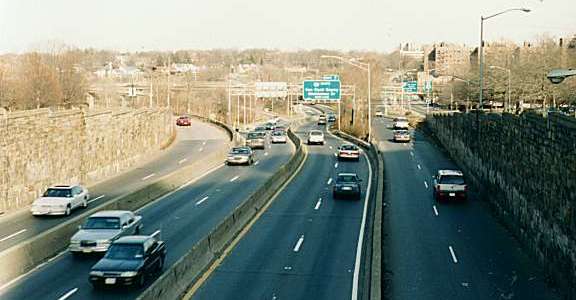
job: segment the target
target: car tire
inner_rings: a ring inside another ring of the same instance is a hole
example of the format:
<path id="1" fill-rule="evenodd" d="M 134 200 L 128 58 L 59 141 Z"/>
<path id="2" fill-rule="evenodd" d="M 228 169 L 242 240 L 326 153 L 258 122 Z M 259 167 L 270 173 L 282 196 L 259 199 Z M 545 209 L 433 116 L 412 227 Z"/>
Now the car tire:
<path id="1" fill-rule="evenodd" d="M 161 257 L 158 265 L 156 271 L 160 274 L 164 267 L 164 262 L 165 258 L 163 257 Z"/>
<path id="2" fill-rule="evenodd" d="M 71 212 L 71 208 L 69 204 L 66 208 L 65 212 L 65 216 L 70 216 Z"/>
<path id="3" fill-rule="evenodd" d="M 141 230 L 141 226 L 139 226 L 135 229 L 134 234 L 135 235 L 140 235 Z"/>
<path id="4" fill-rule="evenodd" d="M 86 209 L 88 207 L 88 203 L 86 199 L 84 199 L 81 206 L 82 209 Z"/>
<path id="5" fill-rule="evenodd" d="M 144 274 L 142 274 L 138 277 L 137 282 L 138 287 L 144 287 L 144 286 L 146 282 L 146 275 Z"/>

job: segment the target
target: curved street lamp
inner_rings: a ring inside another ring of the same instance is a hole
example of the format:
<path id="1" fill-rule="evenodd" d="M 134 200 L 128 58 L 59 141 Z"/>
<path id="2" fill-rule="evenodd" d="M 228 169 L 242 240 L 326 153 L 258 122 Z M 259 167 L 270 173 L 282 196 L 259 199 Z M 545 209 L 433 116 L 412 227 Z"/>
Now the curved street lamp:
<path id="1" fill-rule="evenodd" d="M 503 14 L 514 11 L 519 11 L 529 13 L 531 10 L 527 8 L 511 8 L 489 16 L 485 17 L 481 15 L 481 21 L 480 42 L 479 51 L 478 53 L 480 62 L 479 79 L 480 83 L 479 98 L 479 109 L 483 109 L 483 89 L 484 85 L 483 74 L 484 65 L 483 48 L 483 25 L 484 21 Z"/>

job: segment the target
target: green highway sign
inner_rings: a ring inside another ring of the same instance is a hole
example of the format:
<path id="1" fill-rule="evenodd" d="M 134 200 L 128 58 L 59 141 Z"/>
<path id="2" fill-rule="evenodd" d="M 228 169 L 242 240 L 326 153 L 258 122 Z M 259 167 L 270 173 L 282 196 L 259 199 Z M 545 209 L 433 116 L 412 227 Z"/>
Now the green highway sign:
<path id="1" fill-rule="evenodd" d="M 403 88 L 404 92 L 409 93 L 417 93 L 418 89 L 417 81 L 407 81 L 403 83 Z"/>
<path id="2" fill-rule="evenodd" d="M 338 81 L 340 80 L 339 75 L 334 74 L 332 75 L 324 75 L 322 78 L 322 80 L 333 81 Z"/>
<path id="3" fill-rule="evenodd" d="M 339 101 L 341 99 L 340 80 L 304 80 L 303 83 L 303 99 L 308 101 L 313 100 L 335 101 Z"/>

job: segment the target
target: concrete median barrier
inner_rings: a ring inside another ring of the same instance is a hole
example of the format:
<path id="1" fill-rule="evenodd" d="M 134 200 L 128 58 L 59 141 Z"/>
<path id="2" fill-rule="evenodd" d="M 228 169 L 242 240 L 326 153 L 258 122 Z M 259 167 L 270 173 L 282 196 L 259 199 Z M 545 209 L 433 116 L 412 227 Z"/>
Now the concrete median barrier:
<path id="1" fill-rule="evenodd" d="M 106 202 L 71 220 L 61 224 L 53 228 L 0 253 L 0 286 L 27 272 L 63 251 L 68 247 L 69 240 L 86 217 L 97 211 L 115 209 L 135 210 L 175 190 L 189 182 L 199 177 L 207 171 L 223 163 L 229 150 L 226 146 L 225 149 L 208 154 L 202 161 L 198 161 L 163 177 L 149 185 Z"/>
<path id="2" fill-rule="evenodd" d="M 284 165 L 256 191 L 230 214 L 204 238 L 197 243 L 191 250 L 182 257 L 137 298 L 141 300 L 164 299 L 178 299 L 197 281 L 241 231 L 246 227 L 255 216 L 272 198 L 291 177 L 303 162 L 306 157 L 299 138 L 289 130 L 287 134 L 296 147 L 296 151 L 288 162 Z M 198 245 L 205 245 L 208 241 L 209 249 Z M 204 251 L 210 253 L 198 253 Z"/>

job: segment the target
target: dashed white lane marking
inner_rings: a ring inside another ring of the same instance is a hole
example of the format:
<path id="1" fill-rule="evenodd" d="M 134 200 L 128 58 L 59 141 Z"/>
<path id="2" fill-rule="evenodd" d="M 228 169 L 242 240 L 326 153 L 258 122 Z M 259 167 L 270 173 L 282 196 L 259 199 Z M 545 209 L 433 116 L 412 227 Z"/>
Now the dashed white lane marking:
<path id="1" fill-rule="evenodd" d="M 421 168 L 420 164 L 417 164 L 417 167 L 420 171 L 421 169 Z"/>
<path id="2" fill-rule="evenodd" d="M 254 164 L 254 165 L 258 165 L 260 161 L 256 161 Z"/>
<path id="3" fill-rule="evenodd" d="M 200 205 L 201 204 L 207 200 L 208 198 L 209 200 L 209 196 L 206 196 L 200 200 L 196 202 L 196 206 Z"/>
<path id="4" fill-rule="evenodd" d="M 424 184 L 427 189 L 429 188 L 428 184 L 425 180 L 424 183 Z"/>
<path id="5" fill-rule="evenodd" d="M 19 231 L 11 234 L 0 239 L 0 242 L 3 242 L 14 237 L 27 231 L 27 229 L 23 229 Z"/>
<path id="6" fill-rule="evenodd" d="M 240 176 L 237 176 L 233 177 L 231 180 L 230 178 L 230 182 L 232 182 L 236 181 L 239 177 Z"/>
<path id="7" fill-rule="evenodd" d="M 68 298 L 78 291 L 78 288 L 75 288 L 71 290 L 59 298 L 57 299 L 60 300 L 64 300 Z"/>
<path id="8" fill-rule="evenodd" d="M 452 258 L 452 259 L 455 264 L 458 263 L 458 260 L 452 247 L 453 246 L 449 246 L 449 250 L 451 254 Z"/>
<path id="9" fill-rule="evenodd" d="M 268 152 L 265 152 L 264 155 L 267 156 L 268 156 Z"/>
<path id="10" fill-rule="evenodd" d="M 335 163 L 334 167 L 337 168 L 338 168 L 338 163 Z"/>
<path id="11" fill-rule="evenodd" d="M 437 209 L 435 205 L 434 204 L 433 208 L 435 215 L 438 216 L 439 214 Z"/>
<path id="12" fill-rule="evenodd" d="M 199 150 L 199 152 L 203 152 L 204 148 L 202 146 Z"/>
<path id="13" fill-rule="evenodd" d="M 299 252 L 300 249 L 304 241 L 304 235 L 301 235 L 295 246 L 293 250 L 295 252 Z"/>
<path id="14" fill-rule="evenodd" d="M 149 175 L 142 178 L 141 180 L 144 181 L 153 177 L 157 174 L 153 173 Z"/>
<path id="15" fill-rule="evenodd" d="M 331 146 L 329 146 L 329 149 L 333 149 L 333 147 Z"/>
<path id="16" fill-rule="evenodd" d="M 411 150 L 410 154 L 413 158 L 414 156 L 414 154 Z"/>
<path id="17" fill-rule="evenodd" d="M 327 185 L 330 185 L 332 182 L 332 178 L 329 178 L 327 182 Z"/>
<path id="18" fill-rule="evenodd" d="M 317 210 L 320 208 L 322 202 L 322 198 L 319 198 L 316 204 L 314 209 Z"/>
<path id="19" fill-rule="evenodd" d="M 337 157 L 337 153 L 334 153 L 334 156 Z"/>
<path id="20" fill-rule="evenodd" d="M 272 145 L 269 145 L 269 149 L 272 149 Z"/>
<path id="21" fill-rule="evenodd" d="M 87 203 L 91 203 L 100 199 L 104 198 L 105 196 L 106 195 L 101 195 L 97 197 L 88 201 Z"/>
<path id="22" fill-rule="evenodd" d="M 185 158 L 183 159 L 182 159 L 177 163 L 180 164 L 181 164 L 187 161 L 187 159 Z"/>
<path id="23" fill-rule="evenodd" d="M 206 145 L 207 141 L 203 141 L 202 145 Z"/>

